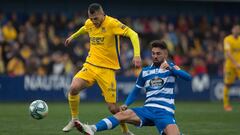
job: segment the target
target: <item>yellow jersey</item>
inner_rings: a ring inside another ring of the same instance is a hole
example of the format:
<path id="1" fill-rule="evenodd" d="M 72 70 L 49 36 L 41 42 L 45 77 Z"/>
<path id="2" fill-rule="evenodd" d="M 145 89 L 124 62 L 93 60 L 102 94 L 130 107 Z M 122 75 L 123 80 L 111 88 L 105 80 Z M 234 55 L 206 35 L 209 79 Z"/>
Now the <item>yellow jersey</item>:
<path id="1" fill-rule="evenodd" d="M 226 51 L 230 51 L 230 52 L 234 59 L 238 62 L 240 62 L 240 36 L 239 36 L 236 38 L 235 39 L 233 35 L 228 35 L 230 36 L 226 36 L 224 39 L 224 44 L 225 60 L 225 64 L 229 66 L 233 66 L 233 64 L 229 58 L 227 57 L 226 56 Z"/>
<path id="2" fill-rule="evenodd" d="M 96 66 L 101 67 L 113 69 L 115 70 L 120 69 L 120 42 L 119 37 L 120 35 L 125 36 L 127 31 L 128 27 L 116 19 L 112 17 L 106 15 L 104 20 L 99 28 L 95 27 L 91 20 L 87 19 L 84 26 L 84 30 L 89 34 L 90 40 L 90 48 L 89 53 L 86 59 L 86 62 Z"/>

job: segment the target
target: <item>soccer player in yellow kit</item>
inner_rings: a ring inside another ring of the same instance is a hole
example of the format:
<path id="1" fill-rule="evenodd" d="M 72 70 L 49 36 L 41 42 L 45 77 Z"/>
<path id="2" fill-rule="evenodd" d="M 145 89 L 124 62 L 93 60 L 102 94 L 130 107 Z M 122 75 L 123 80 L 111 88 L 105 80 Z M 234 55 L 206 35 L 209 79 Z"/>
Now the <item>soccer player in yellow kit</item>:
<path id="1" fill-rule="evenodd" d="M 116 86 L 115 71 L 120 69 L 120 59 L 119 54 L 120 48 L 119 43 L 119 36 L 126 36 L 130 38 L 133 46 L 134 51 L 134 55 L 133 62 L 136 67 L 140 67 L 141 65 L 140 48 L 138 34 L 128 27 L 116 19 L 112 17 L 105 15 L 101 5 L 97 3 L 92 3 L 88 8 L 88 13 L 89 19 L 86 20 L 85 25 L 81 27 L 78 31 L 69 37 L 65 42 L 67 46 L 72 40 L 80 35 L 88 33 L 90 38 L 90 50 L 82 69 L 75 75 L 72 81 L 68 95 L 68 99 L 72 117 L 72 119 L 63 129 L 64 132 L 68 132 L 74 127 L 74 123 L 78 120 L 78 109 L 80 97 L 79 94 L 81 90 L 92 85 L 97 82 L 101 89 L 106 102 L 108 106 L 109 111 L 114 114 L 119 112 L 119 108 L 116 103 Z M 124 122 L 123 124 L 121 124 L 123 135 L 133 135 L 128 129 Z"/>
<path id="2" fill-rule="evenodd" d="M 232 107 L 229 102 L 229 89 L 231 85 L 235 82 L 236 78 L 236 77 L 240 78 L 240 35 L 239 37 L 240 31 L 240 26 L 238 25 L 234 25 L 232 29 L 232 34 L 225 37 L 224 42 L 225 61 L 224 66 L 224 93 L 223 98 L 224 110 L 227 111 L 232 111 Z"/>

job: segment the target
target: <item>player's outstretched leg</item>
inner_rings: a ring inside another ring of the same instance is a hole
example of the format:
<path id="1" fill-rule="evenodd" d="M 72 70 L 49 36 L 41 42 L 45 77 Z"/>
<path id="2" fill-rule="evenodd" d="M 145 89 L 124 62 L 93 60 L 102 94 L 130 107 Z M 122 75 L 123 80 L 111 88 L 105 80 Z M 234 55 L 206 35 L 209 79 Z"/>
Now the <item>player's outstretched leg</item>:
<path id="1" fill-rule="evenodd" d="M 83 124 L 80 122 L 79 121 L 75 122 L 75 126 L 79 132 L 80 132 L 86 135 L 94 135 L 95 132 L 98 132 L 106 130 L 112 129 L 119 125 L 119 123 L 120 123 L 118 119 L 113 116 L 109 116 L 111 117 L 105 118 L 101 120 L 97 123 L 95 125 L 91 125 Z"/>
<path id="2" fill-rule="evenodd" d="M 84 134 L 85 135 L 94 135 L 94 131 L 95 133 L 96 131 L 95 132 L 93 126 L 85 124 L 83 124 L 79 121 L 75 121 L 75 123 L 74 124 L 78 131 Z"/>
<path id="3" fill-rule="evenodd" d="M 119 112 L 120 111 L 118 106 L 114 103 L 107 103 L 108 105 L 109 111 L 113 114 L 115 114 Z M 131 131 L 130 132 L 126 123 L 120 123 L 121 129 L 123 135 L 134 135 Z"/>

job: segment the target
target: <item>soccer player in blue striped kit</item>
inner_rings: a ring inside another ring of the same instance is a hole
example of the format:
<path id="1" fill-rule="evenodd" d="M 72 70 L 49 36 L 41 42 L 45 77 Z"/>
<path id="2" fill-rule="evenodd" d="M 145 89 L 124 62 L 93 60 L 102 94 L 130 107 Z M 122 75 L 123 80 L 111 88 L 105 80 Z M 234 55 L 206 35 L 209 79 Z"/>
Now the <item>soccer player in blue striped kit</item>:
<path id="1" fill-rule="evenodd" d="M 186 72 L 167 60 L 168 56 L 168 52 L 166 44 L 161 41 L 157 40 L 150 43 L 152 47 L 152 56 L 153 64 L 142 69 L 142 70 L 137 80 L 134 88 L 127 98 L 124 105 L 120 107 L 122 111 L 112 116 L 103 119 L 94 125 L 87 125 L 80 122 L 75 122 L 75 126 L 76 126 L 78 130 L 86 135 L 92 135 L 96 132 L 115 128 L 118 125 L 123 122 L 133 124 L 140 127 L 145 126 L 156 126 L 160 134 L 173 135 L 180 135 L 180 132 L 176 123 L 174 115 L 175 109 L 174 101 L 175 97 L 174 91 L 176 78 L 179 77 L 185 80 L 191 80 L 191 75 Z M 138 94 L 142 88 L 146 88 L 146 98 L 144 106 L 135 108 L 127 109 L 135 100 Z"/>

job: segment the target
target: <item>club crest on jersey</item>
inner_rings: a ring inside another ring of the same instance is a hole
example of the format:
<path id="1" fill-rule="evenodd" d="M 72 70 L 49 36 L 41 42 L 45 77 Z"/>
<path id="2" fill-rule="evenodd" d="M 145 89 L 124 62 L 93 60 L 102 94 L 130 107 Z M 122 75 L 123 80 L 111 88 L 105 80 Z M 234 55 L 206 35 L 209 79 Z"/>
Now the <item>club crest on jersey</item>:
<path id="1" fill-rule="evenodd" d="M 89 28 L 90 33 L 92 30 L 92 28 Z"/>
<path id="2" fill-rule="evenodd" d="M 150 82 L 149 82 L 151 87 L 157 88 L 161 88 L 163 86 L 164 82 L 164 80 L 158 77 L 154 77 L 156 78 L 151 79 Z"/>
<path id="3" fill-rule="evenodd" d="M 106 32 L 106 28 L 104 27 L 102 27 L 101 30 L 104 34 Z"/>

